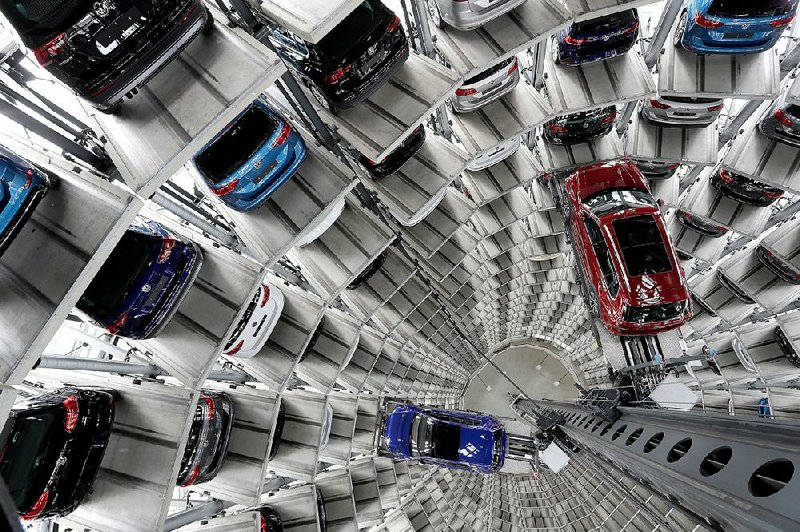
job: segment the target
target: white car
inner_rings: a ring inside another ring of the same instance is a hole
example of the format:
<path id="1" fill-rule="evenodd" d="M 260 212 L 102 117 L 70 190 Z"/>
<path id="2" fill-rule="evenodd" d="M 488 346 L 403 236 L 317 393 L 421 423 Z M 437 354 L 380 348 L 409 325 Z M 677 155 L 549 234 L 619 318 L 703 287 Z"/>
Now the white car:
<path id="1" fill-rule="evenodd" d="M 505 140 L 493 148 L 479 154 L 465 167 L 471 171 L 479 171 L 490 167 L 500 162 L 514 154 L 521 145 L 521 137 L 518 136 L 511 139 Z"/>
<path id="2" fill-rule="evenodd" d="M 320 444 L 319 449 L 323 450 L 328 446 L 332 426 L 333 416 L 334 412 L 332 406 L 328 403 L 326 403 L 323 421 L 322 422 L 322 430 L 320 440 Z"/>
<path id="3" fill-rule="evenodd" d="M 239 323 L 229 337 L 223 351 L 225 355 L 241 358 L 250 358 L 258 354 L 268 340 L 281 315 L 284 304 L 284 297 L 279 288 L 272 284 L 264 282 L 259 288 L 246 309 Z"/>

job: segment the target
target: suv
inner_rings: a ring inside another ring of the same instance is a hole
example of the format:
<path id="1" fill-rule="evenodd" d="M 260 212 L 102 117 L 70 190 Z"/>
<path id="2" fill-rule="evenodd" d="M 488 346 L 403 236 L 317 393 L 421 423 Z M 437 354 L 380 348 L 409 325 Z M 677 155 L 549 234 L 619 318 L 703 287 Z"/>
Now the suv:
<path id="1" fill-rule="evenodd" d="M 582 112 L 559 116 L 544 125 L 544 137 L 549 143 L 557 145 L 572 145 L 582 143 L 586 143 L 610 133 L 613 128 L 617 113 L 615 105 Z"/>
<path id="2" fill-rule="evenodd" d="M 82 0 L 0 0 L 0 10 L 15 28 L 25 46 L 32 50 L 36 60 L 54 76 L 102 112 L 117 112 L 123 98 L 142 86 L 175 57 L 202 31 L 210 32 L 213 26 L 213 18 L 200 0 L 101 0 L 93 2 Z"/>
<path id="3" fill-rule="evenodd" d="M 42 172 L 26 161 L 0 147 L 0 256 L 7 249 L 48 191 L 50 184 L 48 177 Z"/>
<path id="4" fill-rule="evenodd" d="M 353 107 L 367 99 L 405 62 L 409 54 L 408 43 L 399 18 L 378 0 L 366 0 L 316 44 L 309 43 L 284 28 L 274 27 L 268 37 L 276 51 L 292 69 L 296 71 L 320 105 L 332 111 Z"/>
<path id="5" fill-rule="evenodd" d="M 636 9 L 631 9 L 588 20 L 574 23 L 556 33 L 553 48 L 553 59 L 556 64 L 577 65 L 611 58 L 627 53 L 637 40 L 640 23 Z"/>
<path id="6" fill-rule="evenodd" d="M 564 184 L 570 207 L 570 225 L 578 258 L 589 284 L 596 289 L 589 296 L 589 307 L 611 333 L 620 336 L 652 335 L 674 329 L 686 323 L 693 316 L 689 292 L 679 260 L 670 242 L 660 209 L 634 163 L 599 163 L 580 169 L 565 180 Z"/>

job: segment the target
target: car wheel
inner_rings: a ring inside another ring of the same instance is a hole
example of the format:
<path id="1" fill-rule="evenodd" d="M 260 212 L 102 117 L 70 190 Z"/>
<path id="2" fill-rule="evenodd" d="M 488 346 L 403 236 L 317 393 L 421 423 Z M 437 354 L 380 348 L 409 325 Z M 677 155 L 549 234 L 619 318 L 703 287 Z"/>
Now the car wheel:
<path id="1" fill-rule="evenodd" d="M 323 108 L 328 111 L 335 112 L 330 102 L 326 96 L 322 92 L 313 82 L 307 84 L 312 95 Z"/>
<path id="2" fill-rule="evenodd" d="M 446 25 L 442 19 L 439 7 L 436 0 L 426 0 L 427 8 L 430 18 L 431 23 L 436 27 L 440 29 L 444 29 Z"/>
<path id="3" fill-rule="evenodd" d="M 201 31 L 204 35 L 208 35 L 213 32 L 215 24 L 215 20 L 211 13 L 212 12 L 207 12 L 207 18 L 205 23 Z"/>
<path id="4" fill-rule="evenodd" d="M 681 15 L 679 22 L 673 36 L 673 42 L 674 46 L 678 47 L 682 47 L 683 38 L 688 20 L 688 15 L 685 10 Z"/>

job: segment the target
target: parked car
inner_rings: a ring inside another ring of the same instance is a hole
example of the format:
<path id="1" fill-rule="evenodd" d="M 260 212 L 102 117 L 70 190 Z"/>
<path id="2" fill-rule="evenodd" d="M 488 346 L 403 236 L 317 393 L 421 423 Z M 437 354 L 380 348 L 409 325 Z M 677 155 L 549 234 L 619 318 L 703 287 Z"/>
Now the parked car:
<path id="1" fill-rule="evenodd" d="M 348 290 L 356 289 L 364 284 L 383 266 L 388 255 L 388 247 L 359 274 L 354 279 L 347 287 Z"/>
<path id="2" fill-rule="evenodd" d="M 713 238 L 719 238 L 728 233 L 727 228 L 706 217 L 693 213 L 683 209 L 678 209 L 675 215 L 677 220 L 685 227 L 705 236 Z"/>
<path id="3" fill-rule="evenodd" d="M 503 467 L 507 445 L 507 438 L 504 426 L 491 416 L 469 412 L 422 407 L 410 404 L 399 406 L 386 416 L 383 427 L 383 435 L 384 444 L 389 453 L 398 458 L 419 460 L 419 463 L 437 465 L 448 468 L 463 469 L 484 473 L 495 473 Z"/>
<path id="4" fill-rule="evenodd" d="M 724 106 L 722 99 L 687 96 L 659 96 L 645 101 L 641 110 L 642 116 L 648 121 L 662 127 L 706 127 L 714 123 Z"/>
<path id="5" fill-rule="evenodd" d="M 800 106 L 787 103 L 785 93 L 781 98 L 776 101 L 767 111 L 759 122 L 758 126 L 761 133 L 774 140 L 795 147 L 800 147 Z"/>
<path id="6" fill-rule="evenodd" d="M 780 326 L 778 326 L 773 330 L 774 338 L 787 360 L 797 367 L 800 367 L 800 355 L 794 347 L 790 339 Z"/>
<path id="7" fill-rule="evenodd" d="M 198 246 L 191 242 L 183 242 L 161 225 L 152 221 L 145 221 L 130 226 L 77 303 L 76 308 L 92 322 L 109 333 L 134 339 L 145 339 L 157 336 L 170 320 L 188 291 L 202 264 L 202 255 Z"/>
<path id="8" fill-rule="evenodd" d="M 65 516 L 78 507 L 91 490 L 105 452 L 113 426 L 115 392 L 108 390 L 70 387 L 49 391 L 16 404 L 7 419 L 3 432 L 2 453 L 0 457 L 0 473 L 22 519 L 27 521 Z"/>
<path id="9" fill-rule="evenodd" d="M 315 488 L 315 494 L 317 509 L 317 516 L 318 524 L 320 532 L 327 532 L 327 515 L 324 498 L 319 488 Z"/>
<path id="10" fill-rule="evenodd" d="M 608 106 L 610 107 L 596 108 L 588 111 L 559 116 L 551 120 L 544 125 L 543 134 L 546 141 L 555 145 L 571 145 L 588 142 L 608 134 L 612 131 L 617 114 L 616 106 Z"/>
<path id="11" fill-rule="evenodd" d="M 697 54 L 743 54 L 763 52 L 773 47 L 780 36 L 795 17 L 798 0 L 768 0 L 761 2 L 741 0 L 688 0 L 686 8 L 681 15 L 674 36 L 674 44 Z"/>
<path id="12" fill-rule="evenodd" d="M 426 0 L 427 7 L 431 23 L 441 29 L 451 26 L 457 30 L 466 31 L 475 29 L 508 12 L 522 4 L 526 0 L 501 0 L 497 1 L 485 0 Z"/>
<path id="13" fill-rule="evenodd" d="M 515 153 L 519 148 L 521 144 L 521 137 L 517 136 L 506 140 L 491 149 L 481 153 L 466 165 L 466 169 L 472 171 L 478 171 L 483 170 L 501 162 Z"/>
<path id="14" fill-rule="evenodd" d="M 260 532 L 283 532 L 284 529 L 280 515 L 275 509 L 269 506 L 263 506 L 259 508 L 260 528 Z"/>
<path id="15" fill-rule="evenodd" d="M 331 405 L 326 402 L 322 424 L 322 428 L 319 449 L 324 450 L 327 446 L 329 442 L 333 419 L 333 409 Z"/>
<path id="16" fill-rule="evenodd" d="M 727 274 L 720 270 L 717 270 L 716 275 L 718 282 L 738 299 L 745 304 L 755 304 L 754 299 L 738 286 L 736 282 L 730 278 Z"/>
<path id="17" fill-rule="evenodd" d="M 40 170 L 11 152 L 0 147 L 0 257 L 9 246 L 31 216 L 47 192 L 50 186 L 49 178 Z"/>
<path id="18" fill-rule="evenodd" d="M 718 190 L 724 195 L 738 202 L 753 206 L 761 207 L 765 207 L 770 205 L 783 196 L 783 190 L 757 181 L 741 174 L 736 173 L 729 169 L 722 167 L 717 170 L 710 178 L 710 182 L 713 187 Z"/>
<path id="19" fill-rule="evenodd" d="M 637 160 L 635 163 L 645 178 L 649 180 L 656 180 L 667 179 L 673 176 L 676 170 L 681 167 L 680 163 L 667 163 L 656 161 L 649 161 Z"/>
<path id="20" fill-rule="evenodd" d="M 302 138 L 282 116 L 258 98 L 241 113 L 221 132 L 193 157 L 193 163 L 211 191 L 230 207 L 239 211 L 249 211 L 263 205 L 279 187 L 294 175 L 306 158 L 307 148 Z"/>
<path id="21" fill-rule="evenodd" d="M 780 279 L 791 284 L 800 285 L 800 269 L 786 258 L 777 253 L 763 242 L 756 248 L 755 253 L 760 262 L 768 269 Z"/>
<path id="22" fill-rule="evenodd" d="M 768 397 L 764 397 L 759 400 L 758 409 L 758 417 L 769 419 L 775 419 L 771 405 Z"/>
<path id="23" fill-rule="evenodd" d="M 269 40 L 290 68 L 295 70 L 312 94 L 324 108 L 332 110 L 350 108 L 366 100 L 405 62 L 409 54 L 408 43 L 399 18 L 378 0 L 366 0 L 360 4 L 341 22 L 316 44 L 309 43 L 282 27 L 275 26 L 269 35 Z"/>
<path id="24" fill-rule="evenodd" d="M 575 65 L 612 58 L 627 53 L 636 42 L 640 24 L 638 14 L 634 8 L 587 20 L 573 23 L 555 34 L 555 42 L 553 48 L 553 59 L 556 64 Z"/>
<path id="25" fill-rule="evenodd" d="M 232 400 L 226 393 L 209 390 L 202 390 L 198 401 L 178 475 L 177 485 L 184 487 L 212 480 L 217 474 L 222 466 L 228 451 L 229 442 L 234 420 L 234 405 Z"/>
<path id="26" fill-rule="evenodd" d="M 417 153 L 424 143 L 426 138 L 424 126 L 420 125 L 417 129 L 402 142 L 399 146 L 383 159 L 378 162 L 372 160 L 363 155 L 359 155 L 359 162 L 368 172 L 373 179 L 381 179 L 390 175 L 396 172 Z"/>
<path id="27" fill-rule="evenodd" d="M 742 366 L 749 372 L 756 374 L 759 374 L 758 366 L 756 364 L 753 360 L 747 348 L 738 335 L 733 339 L 732 344 L 733 350 Z"/>
<path id="28" fill-rule="evenodd" d="M 718 317 L 716 311 L 706 302 L 700 297 L 693 293 L 692 293 L 691 297 L 693 304 L 699 307 L 707 314 L 712 317 Z"/>
<path id="29" fill-rule="evenodd" d="M 471 112 L 488 104 L 507 94 L 516 87 L 520 79 L 519 64 L 517 58 L 513 56 L 465 80 L 450 100 L 452 109 L 457 112 Z"/>
<path id="30" fill-rule="evenodd" d="M 201 31 L 210 32 L 213 26 L 213 18 L 200 0 L 103 0 L 99 2 L 56 0 L 39 2 L 15 0 L 1 0 L 0 10 L 18 33 L 23 44 L 32 51 L 36 59 L 48 72 L 98 109 L 105 112 L 116 112 L 123 98 L 145 84 L 168 63 L 178 55 Z"/>
<path id="31" fill-rule="evenodd" d="M 323 329 L 325 325 L 325 317 L 323 316 L 320 320 L 315 329 L 312 333 L 310 338 L 305 348 L 301 354 L 298 360 L 298 364 L 303 362 L 308 355 L 314 348 L 321 335 Z"/>
<path id="32" fill-rule="evenodd" d="M 581 169 L 567 178 L 564 185 L 570 208 L 570 226 L 579 262 L 589 284 L 594 287 L 588 306 L 611 333 L 620 336 L 651 335 L 675 329 L 693 317 L 689 291 L 679 260 L 669 239 L 660 210 L 643 177 L 634 164 L 629 162 L 598 163 Z"/>
<path id="33" fill-rule="evenodd" d="M 269 455 L 269 460 L 274 459 L 280 446 L 281 439 L 285 422 L 285 407 L 281 401 L 277 415 L 275 428 L 271 438 L 272 442 Z"/>
<path id="34" fill-rule="evenodd" d="M 284 296 L 278 287 L 270 283 L 262 283 L 251 300 L 237 326 L 229 336 L 223 351 L 227 355 L 239 358 L 250 358 L 258 354 L 267 342 L 282 313 L 284 302 Z"/>

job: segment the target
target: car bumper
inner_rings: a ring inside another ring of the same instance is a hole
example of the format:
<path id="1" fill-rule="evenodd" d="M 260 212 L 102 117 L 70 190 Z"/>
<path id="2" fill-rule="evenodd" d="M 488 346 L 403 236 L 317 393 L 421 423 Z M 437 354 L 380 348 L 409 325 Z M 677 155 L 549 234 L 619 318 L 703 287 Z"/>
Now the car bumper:
<path id="1" fill-rule="evenodd" d="M 601 129 L 590 128 L 586 129 L 578 128 L 565 133 L 553 134 L 545 127 L 544 132 L 544 137 L 549 143 L 560 146 L 587 143 L 610 133 L 613 128 L 613 121 L 609 124 Z"/>
<path id="2" fill-rule="evenodd" d="M 620 336 L 633 336 L 654 335 L 670 331 L 680 327 L 686 323 L 691 319 L 692 314 L 667 321 L 648 323 L 644 324 L 625 322 L 618 322 L 612 323 L 604 319 L 603 324 L 613 335 Z"/>
<path id="3" fill-rule="evenodd" d="M 525 2 L 527 0 L 507 0 L 504 2 L 499 2 L 495 5 L 482 11 L 474 11 L 470 9 L 468 2 L 450 2 L 455 7 L 450 14 L 443 14 L 442 19 L 449 25 L 456 29 L 464 31 L 469 31 L 478 28 L 499 17 L 507 13 Z"/>
<path id="4" fill-rule="evenodd" d="M 635 36 L 617 43 L 609 48 L 602 48 L 596 45 L 592 47 L 577 46 L 567 45 L 563 43 L 558 43 L 558 59 L 561 64 L 574 66 L 609 59 L 623 55 L 631 49 L 636 40 Z"/>
<path id="5" fill-rule="evenodd" d="M 716 38 L 709 32 L 695 30 L 686 32 L 682 41 L 683 47 L 689 51 L 700 54 L 743 54 L 760 53 L 770 49 L 776 44 L 781 32 L 767 38 L 743 39 L 720 39 Z"/>
<path id="6" fill-rule="evenodd" d="M 504 160 L 512 155 L 519 149 L 521 143 L 519 140 L 518 142 L 510 143 L 495 151 L 480 155 L 472 160 L 466 167 L 467 170 L 474 171 L 479 171 L 490 167 Z"/>
<path id="7" fill-rule="evenodd" d="M 236 358 L 251 358 L 257 355 L 267 342 L 281 315 L 284 303 L 284 295 L 278 290 L 271 291 L 270 300 L 261 312 L 257 309 L 251 316 L 248 324 L 237 338 L 244 341 L 243 347 L 236 354 Z"/>
<path id="8" fill-rule="evenodd" d="M 454 96 L 450 101 L 452 109 L 456 112 L 464 113 L 473 111 L 487 105 L 492 102 L 504 96 L 513 90 L 521 79 L 518 70 L 512 76 L 508 76 L 501 84 L 489 92 L 480 92 L 473 95 L 465 96 Z"/>
<path id="9" fill-rule="evenodd" d="M 374 72 L 357 87 L 351 87 L 338 91 L 332 91 L 323 85 L 325 94 L 336 108 L 344 109 L 351 108 L 361 103 L 366 100 L 379 89 L 381 85 L 397 71 L 405 62 L 409 56 L 409 49 L 407 43 L 393 55 L 393 57 L 389 60 L 379 69 Z"/>
<path id="10" fill-rule="evenodd" d="M 38 205 L 47 193 L 48 187 L 36 187 L 24 200 L 3 230 L 0 234 L 0 257 L 10 245 L 25 224 L 30 218 Z M 10 205 L 6 205 L 7 210 Z"/>
<path id="11" fill-rule="evenodd" d="M 660 110 L 645 106 L 641 112 L 641 116 L 651 122 L 663 127 L 706 127 L 712 124 L 718 116 L 709 114 L 700 114 L 693 116 L 681 117 L 683 116 L 676 116 L 664 110 Z"/>

